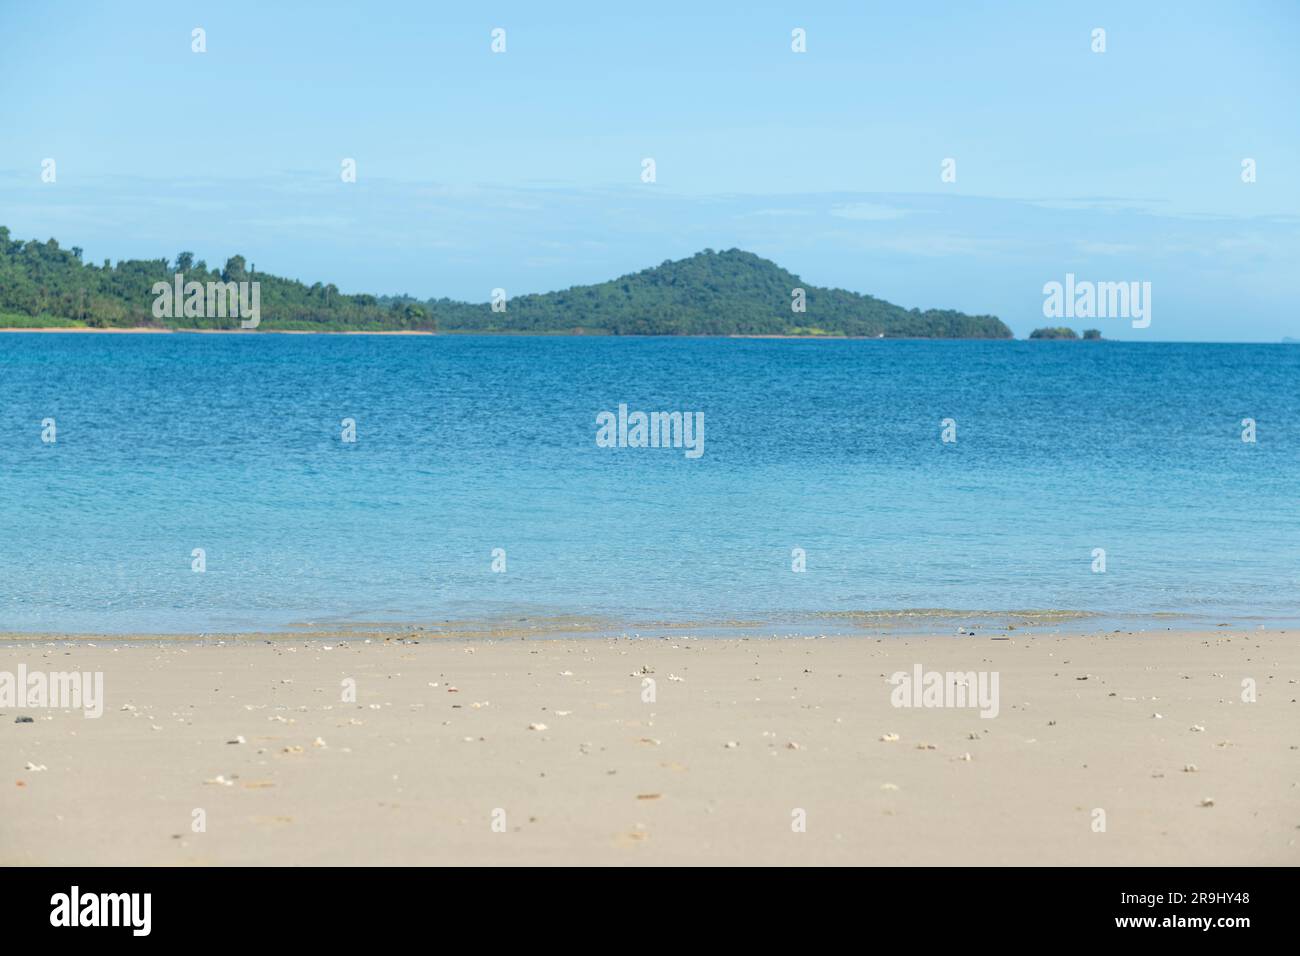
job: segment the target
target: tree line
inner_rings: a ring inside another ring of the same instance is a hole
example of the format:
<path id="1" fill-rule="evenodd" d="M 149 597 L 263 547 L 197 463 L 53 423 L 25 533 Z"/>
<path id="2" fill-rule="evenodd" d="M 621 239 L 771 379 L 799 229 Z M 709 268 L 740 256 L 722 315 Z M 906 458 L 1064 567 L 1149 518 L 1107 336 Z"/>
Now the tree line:
<path id="1" fill-rule="evenodd" d="M 0 226 L 0 326 L 163 327 L 185 329 L 237 328 L 239 319 L 198 316 L 154 317 L 154 285 L 182 272 L 187 283 L 259 281 L 263 330 L 350 331 L 436 331 L 642 335 L 787 335 L 946 338 L 1012 338 L 1011 330 L 996 317 L 945 310 L 909 310 L 868 295 L 811 286 L 770 261 L 740 250 L 707 251 L 602 283 L 499 300 L 496 307 L 452 300 L 342 293 L 334 284 L 307 283 L 259 272 L 240 255 L 231 256 L 219 269 L 185 251 L 169 258 L 87 263 L 79 247 L 61 248 L 57 241 L 12 240 L 9 228 Z"/>

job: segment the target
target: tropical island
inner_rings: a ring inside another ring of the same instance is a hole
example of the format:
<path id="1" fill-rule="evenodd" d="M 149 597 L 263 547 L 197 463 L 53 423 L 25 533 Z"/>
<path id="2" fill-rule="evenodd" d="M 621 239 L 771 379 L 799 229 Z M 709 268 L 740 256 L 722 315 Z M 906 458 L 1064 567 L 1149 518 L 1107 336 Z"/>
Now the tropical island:
<path id="1" fill-rule="evenodd" d="M 12 240 L 9 229 L 0 225 L 0 328 L 239 330 L 240 318 L 178 308 L 159 317 L 157 290 L 178 280 L 208 287 L 257 282 L 260 305 L 259 331 L 376 332 L 466 332 L 483 333 L 1011 339 L 1012 332 L 998 317 L 943 310 L 907 309 L 869 295 L 813 286 L 767 259 L 742 250 L 706 251 L 601 283 L 481 304 L 442 298 L 421 300 L 405 295 L 343 294 L 334 284 L 310 284 L 257 271 L 240 255 L 231 256 L 220 269 L 183 251 L 173 259 L 84 262 L 82 248 L 61 248 L 57 241 Z"/>
<path id="2" fill-rule="evenodd" d="M 1028 337 L 1032 340 L 1075 340 L 1096 341 L 1102 338 L 1100 331 L 1096 329 L 1085 330 L 1082 337 L 1071 328 L 1067 327 L 1044 327 L 1033 330 Z"/>

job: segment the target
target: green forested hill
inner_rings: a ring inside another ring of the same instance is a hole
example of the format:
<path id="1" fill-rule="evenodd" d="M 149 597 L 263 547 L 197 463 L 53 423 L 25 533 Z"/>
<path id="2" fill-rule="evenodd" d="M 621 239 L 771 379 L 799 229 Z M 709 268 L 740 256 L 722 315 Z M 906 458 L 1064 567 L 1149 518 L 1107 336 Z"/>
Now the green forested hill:
<path id="1" fill-rule="evenodd" d="M 909 310 L 870 296 L 812 286 L 774 263 L 735 248 L 720 253 L 711 250 L 600 284 L 511 299 L 504 314 L 485 310 L 461 320 L 464 328 L 533 331 L 588 330 L 621 334 L 724 335 L 807 334 L 859 336 L 1011 338 L 1013 333 L 997 318 L 942 310 Z M 796 287 L 805 290 L 806 312 L 792 312 L 792 294 Z"/>
<path id="2" fill-rule="evenodd" d="M 948 310 L 907 310 L 870 296 L 812 286 L 766 259 L 738 250 L 701 253 L 603 283 L 507 299 L 506 310 L 494 312 L 488 304 L 340 293 L 334 285 L 311 285 L 253 270 L 241 256 L 232 256 L 220 270 L 182 252 L 173 260 L 127 260 L 99 265 L 83 262 L 80 248 L 62 249 L 53 238 L 46 242 L 11 240 L 8 228 L 0 227 L 0 326 L 84 325 L 90 327 L 166 326 L 176 328 L 236 328 L 239 319 L 198 317 L 154 318 L 152 285 L 182 271 L 186 281 L 211 282 L 252 280 L 260 283 L 261 330 L 424 330 L 502 332 L 691 335 L 796 335 L 1011 338 L 1012 332 L 994 316 L 972 316 Z M 795 288 L 806 290 L 806 312 L 793 312 L 790 302 Z"/>
<path id="3" fill-rule="evenodd" d="M 410 302 L 383 304 L 373 295 L 342 295 L 334 285 L 310 285 L 260 272 L 253 274 L 242 256 L 232 256 L 222 268 L 213 268 L 184 251 L 174 259 L 105 261 L 102 265 L 83 262 L 80 248 L 61 249 L 56 241 L 11 241 L 8 228 L 0 226 L 0 326 L 63 326 L 114 327 L 159 326 L 200 329 L 239 328 L 239 319 L 195 318 L 155 319 L 153 285 L 159 281 L 171 283 L 176 272 L 183 272 L 185 280 L 203 283 L 246 280 L 260 282 L 261 330 L 318 330 L 322 331 L 434 329 L 435 323 L 426 306 Z"/>

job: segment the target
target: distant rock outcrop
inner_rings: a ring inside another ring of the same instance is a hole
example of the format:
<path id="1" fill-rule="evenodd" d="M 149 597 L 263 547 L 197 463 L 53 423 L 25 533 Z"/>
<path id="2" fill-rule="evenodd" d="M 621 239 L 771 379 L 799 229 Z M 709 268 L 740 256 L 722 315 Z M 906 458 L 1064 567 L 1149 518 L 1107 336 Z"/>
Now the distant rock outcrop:
<path id="1" fill-rule="evenodd" d="M 1078 335 L 1073 329 L 1066 327 L 1045 327 L 1033 330 L 1028 337 L 1031 339 L 1056 339 L 1075 340 L 1080 339 Z M 1095 337 L 1099 338 L 1101 334 L 1097 333 Z M 1097 330 L 1088 330 L 1094 332 Z"/>

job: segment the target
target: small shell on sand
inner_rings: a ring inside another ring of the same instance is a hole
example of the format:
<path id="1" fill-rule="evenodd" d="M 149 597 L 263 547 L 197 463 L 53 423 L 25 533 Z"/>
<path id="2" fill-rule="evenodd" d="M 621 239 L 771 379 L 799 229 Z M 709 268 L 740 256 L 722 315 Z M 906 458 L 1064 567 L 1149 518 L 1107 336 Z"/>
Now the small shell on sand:
<path id="1" fill-rule="evenodd" d="M 531 723 L 528 725 L 528 729 L 534 731 L 544 731 L 548 729 L 547 725 L 543 723 Z"/>
<path id="2" fill-rule="evenodd" d="M 897 733 L 885 733 L 879 739 L 883 742 L 897 742 L 900 738 Z"/>
<path id="3" fill-rule="evenodd" d="M 30 772 L 39 772 L 48 770 L 47 766 L 43 764 L 36 764 L 30 761 L 26 762 L 26 770 Z"/>

